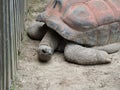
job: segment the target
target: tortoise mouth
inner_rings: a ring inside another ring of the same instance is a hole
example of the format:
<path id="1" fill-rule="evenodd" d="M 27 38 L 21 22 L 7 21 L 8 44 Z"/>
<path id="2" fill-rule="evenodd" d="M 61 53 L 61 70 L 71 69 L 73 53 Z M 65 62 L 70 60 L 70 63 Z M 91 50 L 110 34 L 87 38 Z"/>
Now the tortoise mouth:
<path id="1" fill-rule="evenodd" d="M 46 14 L 47 13 L 43 12 L 41 13 L 37 16 L 36 21 L 43 22 L 47 21 L 46 20 Z"/>

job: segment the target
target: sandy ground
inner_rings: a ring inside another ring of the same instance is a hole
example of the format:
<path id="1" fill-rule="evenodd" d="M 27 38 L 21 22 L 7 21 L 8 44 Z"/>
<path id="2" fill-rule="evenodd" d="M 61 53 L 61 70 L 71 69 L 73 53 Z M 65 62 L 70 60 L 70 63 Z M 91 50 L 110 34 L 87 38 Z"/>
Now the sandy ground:
<path id="1" fill-rule="evenodd" d="M 18 64 L 17 83 L 17 85 L 16 90 L 120 90 L 120 53 L 118 53 L 112 54 L 113 59 L 111 64 L 102 65 L 90 66 L 84 66 L 72 64 L 65 61 L 64 58 L 63 54 L 61 53 L 56 52 L 53 56 L 51 60 L 47 63 L 42 63 L 38 61 L 37 57 L 36 48 L 38 47 L 39 41 L 35 41 L 28 38 L 26 34 L 25 33 L 25 38 L 24 38 L 22 47 L 21 54 L 19 58 Z M 47 5 L 42 2 L 45 0 L 33 0 L 29 5 L 29 10 L 28 17 L 26 23 L 26 29 L 34 19 L 38 13 L 39 12 L 44 10 L 44 6 Z"/>

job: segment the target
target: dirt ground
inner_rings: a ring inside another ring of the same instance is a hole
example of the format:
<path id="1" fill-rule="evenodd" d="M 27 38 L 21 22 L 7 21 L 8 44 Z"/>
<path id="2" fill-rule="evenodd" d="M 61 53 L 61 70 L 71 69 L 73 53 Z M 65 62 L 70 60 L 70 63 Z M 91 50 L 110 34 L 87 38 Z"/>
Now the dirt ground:
<path id="1" fill-rule="evenodd" d="M 90 66 L 84 66 L 72 64 L 65 61 L 64 58 L 63 54 L 61 53 L 56 52 L 53 56 L 51 60 L 47 63 L 42 63 L 38 61 L 37 57 L 36 48 L 37 48 L 40 41 L 37 41 L 29 39 L 26 34 L 25 34 L 22 47 L 21 54 L 19 57 L 18 65 L 17 80 L 17 85 L 16 90 L 120 90 L 120 52 L 118 53 L 112 54 L 113 57 L 112 62 L 111 64 L 102 65 Z M 33 22 L 36 16 L 39 12 L 43 11 L 46 4 L 46 1 L 44 0 L 32 0 L 29 4 L 28 16 L 27 19 L 26 24 L 26 28 Z"/>

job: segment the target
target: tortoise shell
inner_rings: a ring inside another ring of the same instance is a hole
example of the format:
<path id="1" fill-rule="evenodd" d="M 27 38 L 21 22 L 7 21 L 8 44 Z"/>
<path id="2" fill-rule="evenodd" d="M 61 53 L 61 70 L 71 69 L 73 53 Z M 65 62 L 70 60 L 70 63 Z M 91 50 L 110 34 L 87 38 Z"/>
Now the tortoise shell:
<path id="1" fill-rule="evenodd" d="M 79 44 L 83 44 L 87 45 L 94 46 L 104 45 L 117 42 L 120 42 L 120 0 L 50 0 L 45 11 L 39 15 L 38 14 L 37 21 L 45 22 L 46 23 L 48 27 L 52 28 L 54 30 L 64 38 L 71 41 L 75 42 Z"/>

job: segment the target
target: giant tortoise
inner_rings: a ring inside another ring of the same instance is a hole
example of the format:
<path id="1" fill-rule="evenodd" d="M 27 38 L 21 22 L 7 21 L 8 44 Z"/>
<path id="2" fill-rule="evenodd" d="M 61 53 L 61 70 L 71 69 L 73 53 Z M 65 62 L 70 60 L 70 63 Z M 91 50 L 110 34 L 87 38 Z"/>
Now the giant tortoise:
<path id="1" fill-rule="evenodd" d="M 111 58 L 109 54 L 116 52 L 120 50 L 120 0 L 49 0 L 49 2 L 47 6 L 45 11 L 39 14 L 36 20 L 38 22 L 42 22 L 46 23 L 43 26 L 37 25 L 34 27 L 44 27 L 46 28 L 39 29 L 35 29 L 33 28 L 28 30 L 28 35 L 33 38 L 39 36 L 41 32 L 43 32 L 47 31 L 40 43 L 39 45 L 38 52 L 39 59 L 43 61 L 48 61 L 58 46 L 58 45 L 65 46 L 64 49 L 64 55 L 66 60 L 73 63 L 84 65 L 90 65 L 110 63 L 111 62 Z"/>

